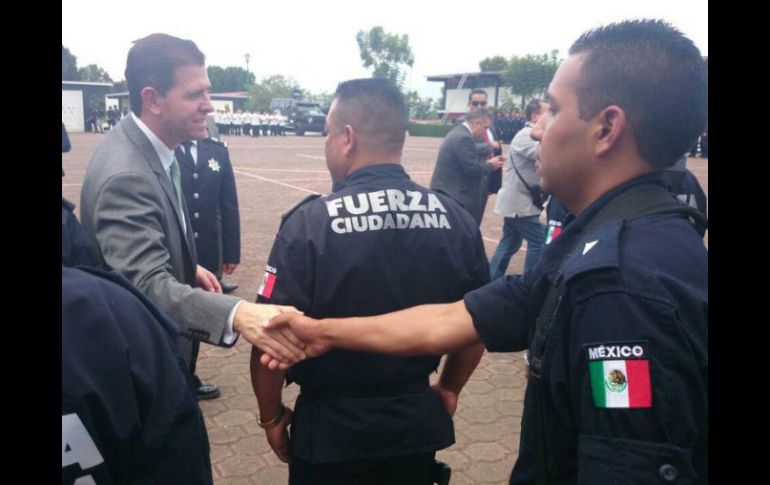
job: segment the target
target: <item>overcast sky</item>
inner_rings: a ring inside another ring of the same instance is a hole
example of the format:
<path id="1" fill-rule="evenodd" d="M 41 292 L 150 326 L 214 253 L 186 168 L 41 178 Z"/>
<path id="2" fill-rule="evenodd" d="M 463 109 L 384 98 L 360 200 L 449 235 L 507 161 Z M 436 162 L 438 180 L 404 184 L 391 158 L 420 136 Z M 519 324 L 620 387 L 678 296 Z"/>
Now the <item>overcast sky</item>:
<path id="1" fill-rule="evenodd" d="M 125 60 L 132 41 L 154 32 L 162 32 L 194 40 L 206 56 L 207 65 L 246 67 L 245 53 L 250 53 L 249 69 L 259 80 L 271 74 L 288 74 L 312 92 L 333 92 L 338 81 L 371 75 L 362 67 L 355 38 L 357 31 L 380 25 L 389 33 L 408 34 L 415 61 L 405 84 L 423 96 L 439 97 L 441 84 L 426 81 L 428 75 L 478 71 L 478 62 L 485 57 L 539 54 L 557 49 L 564 58 L 571 43 L 584 31 L 603 24 L 632 18 L 661 18 L 671 23 L 694 41 L 704 56 L 708 54 L 708 0 L 575 0 L 458 2 L 450 0 L 280 0 L 229 0 L 205 3 L 207 8 L 193 7 L 204 3 L 178 0 L 135 0 L 128 2 L 85 0 L 62 0 L 62 43 L 76 56 L 79 68 L 94 63 L 105 69 L 114 81 L 124 79 Z"/>

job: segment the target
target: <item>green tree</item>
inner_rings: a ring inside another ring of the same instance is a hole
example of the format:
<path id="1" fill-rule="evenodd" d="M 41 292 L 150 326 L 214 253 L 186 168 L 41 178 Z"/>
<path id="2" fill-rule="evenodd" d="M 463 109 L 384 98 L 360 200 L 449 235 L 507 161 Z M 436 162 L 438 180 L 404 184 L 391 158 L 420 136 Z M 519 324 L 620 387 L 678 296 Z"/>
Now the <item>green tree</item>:
<path id="1" fill-rule="evenodd" d="M 505 71 L 509 65 L 507 60 L 502 56 L 496 56 L 492 57 L 488 57 L 479 62 L 479 67 L 481 72 L 498 72 Z"/>
<path id="2" fill-rule="evenodd" d="M 80 80 L 77 65 L 77 58 L 67 48 L 62 45 L 62 80 L 72 81 L 76 81 Z"/>
<path id="3" fill-rule="evenodd" d="M 290 77 L 279 74 L 276 74 L 263 79 L 259 83 L 252 85 L 249 91 L 250 97 L 248 104 L 248 109 L 254 111 L 264 111 L 269 109 L 270 103 L 273 98 L 291 98 L 293 90 L 297 89 L 305 93 L 299 86 L 298 82 Z"/>
<path id="4" fill-rule="evenodd" d="M 208 66 L 207 71 L 211 85 L 211 91 L 215 93 L 224 92 L 236 92 L 250 89 L 254 84 L 255 78 L 254 74 L 236 66 L 229 66 L 225 68 L 217 66 Z"/>
<path id="5" fill-rule="evenodd" d="M 389 79 L 401 88 L 406 75 L 406 67 L 414 65 L 414 58 L 408 40 L 408 35 L 389 34 L 380 26 L 375 26 L 367 32 L 360 31 L 355 35 L 360 51 L 360 57 L 365 68 L 373 67 L 372 77 Z"/>
<path id="6" fill-rule="evenodd" d="M 411 91 L 405 95 L 405 99 L 407 106 L 410 118 L 419 119 L 436 119 L 437 117 L 434 101 L 431 97 L 421 98 L 416 91 Z"/>
<path id="7" fill-rule="evenodd" d="M 96 64 L 90 64 L 77 70 L 81 81 L 94 82 L 111 83 L 113 82 L 108 73 L 102 68 Z"/>
<path id="8" fill-rule="evenodd" d="M 508 69 L 502 75 L 503 83 L 508 86 L 512 94 L 521 95 L 521 109 L 523 110 L 527 99 L 546 90 L 556 71 L 560 62 L 558 58 L 558 50 L 552 50 L 550 54 L 530 55 L 523 57 L 514 56 L 510 61 Z"/>
<path id="9" fill-rule="evenodd" d="M 124 78 L 123 80 L 115 82 L 113 85 L 113 87 L 110 92 L 113 93 L 117 93 L 126 92 L 128 91 L 127 84 L 126 80 Z"/>

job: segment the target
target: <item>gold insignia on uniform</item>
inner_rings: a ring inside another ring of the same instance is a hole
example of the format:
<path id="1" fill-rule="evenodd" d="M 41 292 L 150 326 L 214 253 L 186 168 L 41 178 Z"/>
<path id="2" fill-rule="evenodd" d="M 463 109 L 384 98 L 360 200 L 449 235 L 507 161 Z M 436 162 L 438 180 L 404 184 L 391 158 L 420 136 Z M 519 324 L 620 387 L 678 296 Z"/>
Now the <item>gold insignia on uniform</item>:
<path id="1" fill-rule="evenodd" d="M 211 158 L 208 162 L 209 167 L 212 171 L 216 172 L 220 171 L 220 164 L 213 158 Z"/>

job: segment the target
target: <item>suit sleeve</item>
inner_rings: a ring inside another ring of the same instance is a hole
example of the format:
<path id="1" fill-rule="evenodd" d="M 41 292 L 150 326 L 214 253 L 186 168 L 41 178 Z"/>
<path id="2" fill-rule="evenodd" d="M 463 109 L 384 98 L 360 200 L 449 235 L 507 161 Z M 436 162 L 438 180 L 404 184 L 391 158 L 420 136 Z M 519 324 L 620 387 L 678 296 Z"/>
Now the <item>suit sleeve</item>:
<path id="1" fill-rule="evenodd" d="M 235 264 L 240 263 L 240 225 L 238 199 L 233 170 L 229 157 L 229 152 L 225 149 L 225 156 L 222 165 L 223 175 L 222 185 L 220 193 L 220 205 L 222 236 L 222 253 L 223 263 L 228 264 Z"/>
<path id="2" fill-rule="evenodd" d="M 454 156 L 463 172 L 467 175 L 476 177 L 481 176 L 484 165 L 486 165 L 485 158 L 479 152 L 476 145 L 470 136 L 462 136 L 457 141 L 454 147 Z"/>
<path id="3" fill-rule="evenodd" d="M 225 295 L 203 291 L 180 282 L 173 276 L 167 238 L 163 230 L 162 222 L 166 217 L 147 177 L 138 173 L 122 173 L 107 180 L 97 198 L 94 209 L 95 218 L 94 227 L 96 238 L 106 264 L 111 268 L 118 270 L 164 311 L 179 323 L 182 334 L 216 345 L 223 345 L 221 341 L 230 311 L 239 299 Z"/>

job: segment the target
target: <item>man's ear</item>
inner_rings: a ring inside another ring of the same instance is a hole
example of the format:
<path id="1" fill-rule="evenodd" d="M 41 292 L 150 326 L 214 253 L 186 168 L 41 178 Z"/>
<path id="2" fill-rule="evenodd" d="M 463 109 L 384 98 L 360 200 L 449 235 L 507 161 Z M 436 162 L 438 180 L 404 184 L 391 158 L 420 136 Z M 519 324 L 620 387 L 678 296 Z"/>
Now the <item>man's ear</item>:
<path id="1" fill-rule="evenodd" d="M 594 132 L 595 152 L 596 156 L 603 156 L 618 146 L 619 142 L 626 133 L 629 127 L 627 121 L 625 113 L 621 108 L 615 105 L 610 105 L 603 109 L 595 118 L 595 128 Z"/>
<path id="2" fill-rule="evenodd" d="M 346 125 L 343 130 L 343 152 L 346 158 L 350 156 L 356 148 L 358 136 L 353 127 L 349 125 Z"/>
<path id="3" fill-rule="evenodd" d="M 140 93 L 142 101 L 142 109 L 146 109 L 156 115 L 160 114 L 160 101 L 162 97 L 158 91 L 154 88 L 149 86 L 142 89 Z"/>

